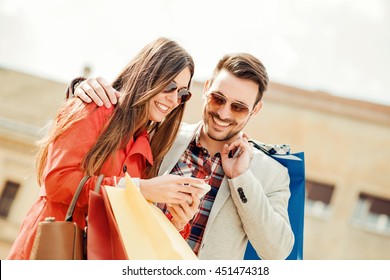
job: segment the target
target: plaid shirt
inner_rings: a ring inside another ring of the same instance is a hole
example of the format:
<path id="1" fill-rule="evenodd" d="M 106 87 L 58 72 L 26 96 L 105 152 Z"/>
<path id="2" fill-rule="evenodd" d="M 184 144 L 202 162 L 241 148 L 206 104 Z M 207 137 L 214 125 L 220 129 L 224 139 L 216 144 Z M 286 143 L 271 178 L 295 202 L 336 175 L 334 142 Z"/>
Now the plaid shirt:
<path id="1" fill-rule="evenodd" d="M 209 215 L 216 196 L 224 176 L 220 153 L 215 154 L 212 158 L 206 149 L 201 146 L 199 139 L 201 126 L 195 136 L 194 140 L 189 145 L 171 172 L 171 174 L 175 174 L 183 176 L 194 177 L 204 179 L 211 187 L 211 189 L 200 202 L 200 209 L 199 211 L 190 222 L 191 224 L 191 231 L 189 236 L 186 241 L 196 254 L 198 254 L 200 246 Z M 168 211 L 165 204 L 157 204 L 166 214 Z"/>

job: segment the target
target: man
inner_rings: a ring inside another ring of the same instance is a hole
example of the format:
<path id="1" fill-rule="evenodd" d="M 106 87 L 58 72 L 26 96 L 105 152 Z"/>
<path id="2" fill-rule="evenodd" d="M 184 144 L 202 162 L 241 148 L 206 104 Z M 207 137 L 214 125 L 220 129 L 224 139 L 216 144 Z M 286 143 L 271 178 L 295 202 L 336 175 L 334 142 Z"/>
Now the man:
<path id="1" fill-rule="evenodd" d="M 261 259 L 285 259 L 291 251 L 294 243 L 294 236 L 289 221 L 287 210 L 289 195 L 289 178 L 287 169 L 262 152 L 253 148 L 243 130 L 250 118 L 258 113 L 262 106 L 262 97 L 268 85 L 268 76 L 264 67 L 258 59 L 248 53 L 225 55 L 218 63 L 210 80 L 206 81 L 204 87 L 203 121 L 193 125 L 183 123 L 171 149 L 165 157 L 160 168 L 159 174 L 169 173 L 195 177 L 203 179 L 211 185 L 211 190 L 201 202 L 199 211 L 191 221 L 191 232 L 187 242 L 200 259 L 242 259 L 249 239 Z M 75 95 L 88 102 L 90 97 L 107 105 L 109 98 L 114 104 L 119 94 L 102 78 L 85 80 L 75 89 Z M 161 209 L 165 210 L 165 205 L 158 205 Z"/>

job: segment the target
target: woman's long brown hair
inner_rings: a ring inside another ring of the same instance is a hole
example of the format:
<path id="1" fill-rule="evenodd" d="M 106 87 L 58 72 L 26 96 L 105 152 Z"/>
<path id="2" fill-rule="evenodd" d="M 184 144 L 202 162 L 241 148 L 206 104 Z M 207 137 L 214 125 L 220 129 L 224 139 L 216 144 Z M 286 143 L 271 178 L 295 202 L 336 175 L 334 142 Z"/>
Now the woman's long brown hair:
<path id="1" fill-rule="evenodd" d="M 153 166 L 148 164 L 143 177 L 147 178 L 156 177 L 163 158 L 172 145 L 180 125 L 186 104 L 179 105 L 160 123 L 151 122 L 148 118 L 149 107 L 149 100 L 160 92 L 187 66 L 191 72 L 191 80 L 194 73 L 194 63 L 192 57 L 180 46 L 174 41 L 164 38 L 159 38 L 146 46 L 134 57 L 113 82 L 113 87 L 122 93 L 120 100 L 116 106 L 113 114 L 94 145 L 85 156 L 80 166 L 89 175 L 97 175 L 105 162 L 119 149 L 125 147 L 132 137 L 136 137 L 145 128 L 152 136 L 150 143 L 154 160 Z M 36 164 L 37 168 L 37 179 L 41 186 L 43 182 L 44 170 L 47 160 L 49 145 L 55 141 L 58 137 L 74 123 L 85 117 L 84 104 L 77 98 L 69 100 L 59 111 L 55 122 L 46 138 L 42 140 L 38 151 Z"/>

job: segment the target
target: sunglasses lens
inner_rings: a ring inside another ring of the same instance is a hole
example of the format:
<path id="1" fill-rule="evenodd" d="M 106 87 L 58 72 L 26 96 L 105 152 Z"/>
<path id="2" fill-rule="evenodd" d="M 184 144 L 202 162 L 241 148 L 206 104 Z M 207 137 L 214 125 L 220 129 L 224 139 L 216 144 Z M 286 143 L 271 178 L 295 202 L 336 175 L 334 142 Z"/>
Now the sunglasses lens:
<path id="1" fill-rule="evenodd" d="M 178 90 L 177 97 L 178 98 L 177 102 L 180 104 L 187 102 L 191 97 L 192 95 L 187 89 L 183 88 L 182 88 Z M 177 86 L 175 82 L 171 82 L 163 91 L 165 93 L 172 93 L 176 91 L 177 90 Z"/>
<path id="2" fill-rule="evenodd" d="M 226 99 L 221 96 L 212 93 L 212 94 L 209 95 L 209 103 L 212 107 L 216 107 L 219 108 L 223 106 L 226 102 Z"/>
<path id="3" fill-rule="evenodd" d="M 178 103 L 184 103 L 188 101 L 191 97 L 192 95 L 189 91 L 185 89 L 181 89 L 180 91 L 179 89 L 178 96 Z"/>
<path id="4" fill-rule="evenodd" d="M 177 85 L 173 82 L 171 82 L 164 90 L 163 92 L 166 93 L 170 93 L 176 90 L 177 89 Z"/>
<path id="5" fill-rule="evenodd" d="M 232 103 L 231 105 L 231 109 L 233 113 L 237 115 L 237 116 L 244 117 L 249 114 L 249 109 L 245 106 L 238 103 Z"/>
<path id="6" fill-rule="evenodd" d="M 249 108 L 244 105 L 235 102 L 230 104 L 230 108 L 232 113 L 235 118 L 245 118 L 249 113 Z M 212 93 L 208 96 L 208 103 L 214 110 L 218 110 L 226 104 L 227 100 L 222 96 L 218 94 Z"/>

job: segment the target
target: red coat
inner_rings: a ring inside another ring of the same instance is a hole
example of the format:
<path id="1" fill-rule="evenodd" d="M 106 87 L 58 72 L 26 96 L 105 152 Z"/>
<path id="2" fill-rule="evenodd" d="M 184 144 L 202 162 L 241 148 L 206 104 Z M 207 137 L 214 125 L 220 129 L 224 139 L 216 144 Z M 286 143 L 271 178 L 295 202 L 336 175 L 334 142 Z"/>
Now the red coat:
<path id="1" fill-rule="evenodd" d="M 27 214 L 21 226 L 20 232 L 11 249 L 8 259 L 29 259 L 38 223 L 49 216 L 54 217 L 58 220 L 64 220 L 68 208 L 74 193 L 84 173 L 81 169 L 81 163 L 85 155 L 95 142 L 104 126 L 113 112 L 113 108 L 98 107 L 93 104 L 86 104 L 87 116 L 83 119 L 75 123 L 60 136 L 55 142 L 50 145 L 47 162 L 44 174 L 44 184 L 41 188 L 41 192 L 39 197 Z M 125 149 L 118 150 L 115 156 L 115 160 L 108 160 L 103 166 L 101 173 L 105 175 L 102 185 L 114 185 L 114 175 L 118 178 L 123 177 L 125 171 L 132 177 L 140 177 L 146 165 L 146 161 L 153 162 L 152 152 L 149 143 L 149 137 L 146 130 L 135 139 L 131 139 Z M 85 221 L 88 205 L 89 190 L 93 190 L 98 176 L 93 176 L 87 182 L 78 200 L 73 219 L 81 228 L 85 228 Z"/>

